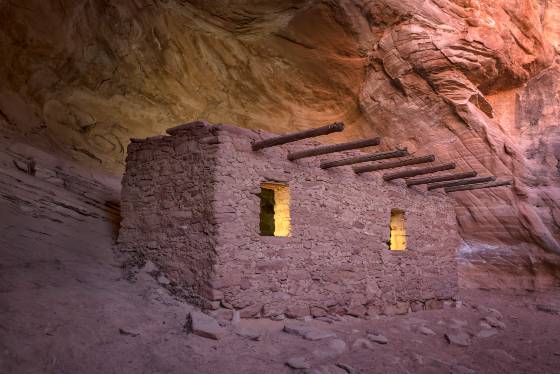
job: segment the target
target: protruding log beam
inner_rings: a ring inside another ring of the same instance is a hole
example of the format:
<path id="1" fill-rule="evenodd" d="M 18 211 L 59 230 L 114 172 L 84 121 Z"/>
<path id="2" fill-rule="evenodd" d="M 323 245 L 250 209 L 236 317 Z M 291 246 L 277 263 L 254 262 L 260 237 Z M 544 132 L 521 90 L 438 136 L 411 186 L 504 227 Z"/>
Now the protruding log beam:
<path id="1" fill-rule="evenodd" d="M 255 142 L 252 145 L 252 150 L 255 151 L 265 148 L 276 146 L 304 139 L 318 136 L 325 135 L 336 132 L 340 132 L 344 130 L 344 124 L 341 122 L 337 122 L 332 124 L 313 129 L 296 132 L 291 133 L 270 138 Z"/>
<path id="2" fill-rule="evenodd" d="M 388 169 L 417 164 L 432 162 L 436 159 L 434 155 L 429 155 L 427 156 L 418 157 L 400 161 L 370 165 L 361 166 L 353 167 L 354 172 L 360 174 L 362 173 Z"/>
<path id="3" fill-rule="evenodd" d="M 414 179 L 407 180 L 406 183 L 408 187 L 416 185 L 426 184 L 446 181 L 476 177 L 478 172 L 472 171 L 469 172 L 459 173 L 454 174 L 450 174 L 439 176 L 422 178 Z"/>
<path id="4" fill-rule="evenodd" d="M 370 146 L 375 146 L 380 144 L 380 137 L 367 139 L 355 141 L 344 143 L 331 145 L 327 145 L 305 150 L 295 152 L 291 152 L 287 155 L 288 160 L 292 161 L 303 158 L 344 151 L 349 150 L 362 148 Z"/>
<path id="5" fill-rule="evenodd" d="M 394 173 L 386 174 L 383 175 L 383 179 L 386 181 L 403 178 L 411 177 L 419 175 L 435 173 L 436 172 L 453 169 L 457 167 L 455 163 L 448 163 L 431 167 L 408 170 L 403 171 Z"/>
<path id="6" fill-rule="evenodd" d="M 325 161 L 321 162 L 320 166 L 322 169 L 326 169 L 334 167 L 338 167 L 353 164 L 379 160 L 399 157 L 408 156 L 409 154 L 406 148 L 394 151 L 384 152 L 379 152 L 366 155 L 362 156 L 352 157 L 339 160 L 331 161 Z"/>
<path id="7" fill-rule="evenodd" d="M 448 182 L 444 182 L 429 184 L 427 187 L 428 190 L 431 190 L 439 188 L 451 187 L 470 184 L 490 182 L 496 180 L 496 177 L 492 176 L 486 176 L 488 177 L 483 177 L 464 179 L 456 181 Z"/>
<path id="8" fill-rule="evenodd" d="M 462 186 L 445 188 L 445 193 L 454 192 L 469 190 L 472 190 L 488 188 L 503 186 L 510 185 L 512 184 L 512 181 L 498 181 L 500 182 L 496 182 L 484 184 L 479 184 Z"/>

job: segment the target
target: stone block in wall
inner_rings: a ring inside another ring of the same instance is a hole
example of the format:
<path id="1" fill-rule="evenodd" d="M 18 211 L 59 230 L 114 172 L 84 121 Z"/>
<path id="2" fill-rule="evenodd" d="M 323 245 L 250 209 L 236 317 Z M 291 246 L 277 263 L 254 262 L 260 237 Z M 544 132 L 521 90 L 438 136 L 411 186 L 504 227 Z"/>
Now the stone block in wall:
<path id="1" fill-rule="evenodd" d="M 390 316 L 397 315 L 403 315 L 408 313 L 410 305 L 408 302 L 404 302 L 400 301 L 394 304 L 386 304 L 383 308 L 382 314 Z"/>
<path id="2" fill-rule="evenodd" d="M 424 310 L 424 303 L 420 301 L 414 301 L 410 303 L 411 310 L 412 312 L 416 312 Z"/>
<path id="3" fill-rule="evenodd" d="M 240 310 L 239 310 L 241 318 L 257 318 L 261 316 L 262 308 L 263 310 L 263 305 L 259 303 L 255 303 L 248 306 Z"/>
<path id="4" fill-rule="evenodd" d="M 347 314 L 356 317 L 364 317 L 366 316 L 368 311 L 367 307 L 362 304 L 351 304 L 351 305 L 347 307 Z"/>
<path id="5" fill-rule="evenodd" d="M 314 318 L 326 316 L 328 314 L 326 309 L 321 307 L 315 306 L 311 306 L 310 308 L 310 312 L 311 316 L 316 317 Z"/>
<path id="6" fill-rule="evenodd" d="M 442 300 L 434 299 L 430 299 L 425 302 L 425 309 L 430 310 L 436 310 L 443 309 L 444 305 L 444 301 Z"/>
<path id="7" fill-rule="evenodd" d="M 278 316 L 283 315 L 286 309 L 285 304 L 269 303 L 271 304 L 265 304 L 262 308 L 262 316 L 266 318 L 272 318 Z"/>
<path id="8" fill-rule="evenodd" d="M 304 304 L 290 304 L 286 309 L 285 314 L 288 318 L 292 318 L 292 319 L 304 317 L 310 315 L 310 313 L 309 306 Z"/>

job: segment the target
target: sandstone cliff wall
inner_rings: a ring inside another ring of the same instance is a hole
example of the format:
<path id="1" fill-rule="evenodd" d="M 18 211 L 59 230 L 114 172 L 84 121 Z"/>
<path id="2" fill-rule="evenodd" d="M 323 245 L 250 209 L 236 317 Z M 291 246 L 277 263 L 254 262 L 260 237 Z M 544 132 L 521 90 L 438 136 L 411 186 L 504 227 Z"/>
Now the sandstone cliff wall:
<path id="1" fill-rule="evenodd" d="M 404 145 L 414 152 L 435 151 L 442 160 L 454 160 L 462 167 L 515 180 L 513 191 L 478 191 L 456 194 L 458 220 L 464 242 L 461 253 L 463 286 L 539 288 L 558 284 L 560 238 L 558 164 L 559 87 L 560 3 L 556 0 L 411 0 L 265 1 L 222 2 L 165 0 L 103 1 L 28 1 L 0 3 L 0 47 L 4 53 L 0 63 L 0 124 L 4 133 L 82 163 L 122 173 L 128 138 L 152 136 L 175 124 L 198 118 L 280 133 L 339 120 L 346 122 L 348 131 L 332 140 L 365 135 L 383 135 L 387 149 Z"/>

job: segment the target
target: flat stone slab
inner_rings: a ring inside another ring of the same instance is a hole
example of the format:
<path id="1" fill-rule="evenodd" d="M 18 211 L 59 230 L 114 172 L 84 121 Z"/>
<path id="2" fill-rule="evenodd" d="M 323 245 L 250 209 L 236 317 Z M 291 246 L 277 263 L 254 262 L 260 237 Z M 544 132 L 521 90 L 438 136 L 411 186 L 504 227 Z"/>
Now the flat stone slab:
<path id="1" fill-rule="evenodd" d="M 368 349 L 373 350 L 374 348 L 373 344 L 368 340 L 363 338 L 359 338 L 352 343 L 352 348 L 353 350 Z"/>
<path id="2" fill-rule="evenodd" d="M 337 357 L 345 352 L 347 347 L 345 342 L 340 339 L 334 339 L 329 341 L 326 345 L 318 347 L 312 351 L 314 356 L 320 359 L 331 359 Z"/>
<path id="3" fill-rule="evenodd" d="M 490 326 L 504 330 L 506 327 L 505 323 L 492 316 L 488 316 L 484 318 L 484 321 L 490 325 Z"/>
<path id="4" fill-rule="evenodd" d="M 380 334 L 367 334 L 367 338 L 371 341 L 380 344 L 386 344 L 388 343 L 388 339 L 384 336 Z"/>
<path id="5" fill-rule="evenodd" d="M 470 345 L 471 343 L 471 339 L 468 333 L 467 333 L 463 331 L 458 331 L 456 332 L 451 333 L 447 333 L 446 332 L 445 337 L 449 344 L 450 344 L 462 347 L 466 347 Z"/>
<path id="6" fill-rule="evenodd" d="M 483 338 L 488 338 L 498 334 L 498 330 L 494 329 L 495 328 L 491 328 L 489 329 L 485 329 L 480 331 L 476 336 L 476 337 Z"/>
<path id="7" fill-rule="evenodd" d="M 294 369 L 307 369 L 311 368 L 311 366 L 309 362 L 303 357 L 291 357 L 286 363 L 286 365 Z"/>
<path id="8" fill-rule="evenodd" d="M 336 334 L 332 332 L 323 330 L 302 324 L 291 323 L 284 325 L 284 332 L 295 335 L 299 336 L 307 340 L 315 341 L 329 338 L 336 337 Z"/>
<path id="9" fill-rule="evenodd" d="M 315 367 L 312 368 L 304 371 L 305 374 L 348 374 L 348 371 L 345 369 L 337 365 L 329 364 L 327 365 L 323 365 Z"/>
<path id="10" fill-rule="evenodd" d="M 216 320 L 209 316 L 201 312 L 194 311 L 189 314 L 187 327 L 189 331 L 196 335 L 207 338 L 217 340 L 221 338 L 225 334 L 226 330 L 220 326 Z"/>
<path id="11" fill-rule="evenodd" d="M 425 326 L 422 326 L 417 330 L 421 333 L 425 335 L 436 335 L 436 333 L 431 329 Z"/>
<path id="12" fill-rule="evenodd" d="M 238 327 L 235 331 L 236 335 L 243 337 L 248 339 L 257 341 L 262 340 L 262 332 L 254 328 L 248 327 Z"/>

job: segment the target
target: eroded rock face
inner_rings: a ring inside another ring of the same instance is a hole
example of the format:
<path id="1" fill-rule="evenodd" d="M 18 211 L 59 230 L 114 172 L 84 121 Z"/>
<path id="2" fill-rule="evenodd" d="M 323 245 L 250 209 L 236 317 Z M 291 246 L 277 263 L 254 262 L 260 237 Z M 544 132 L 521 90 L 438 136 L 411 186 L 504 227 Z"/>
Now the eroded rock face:
<path id="1" fill-rule="evenodd" d="M 560 225 L 560 136 L 558 124 L 560 120 L 560 1 L 527 0 L 416 0 L 260 1 L 230 2 L 134 0 L 125 2 L 32 0 L 23 2 L 0 2 L 0 77 L 0 124 L 9 138 L 20 138 L 62 156 L 121 173 L 128 138 L 152 136 L 180 123 L 201 119 L 281 133 L 343 119 L 348 129 L 329 141 L 376 134 L 383 137 L 383 151 L 403 145 L 416 154 L 435 153 L 440 162 L 455 160 L 460 169 L 514 179 L 515 187 L 455 193 L 458 218 L 464 243 L 460 256 L 464 286 L 538 287 L 558 284 Z"/>

